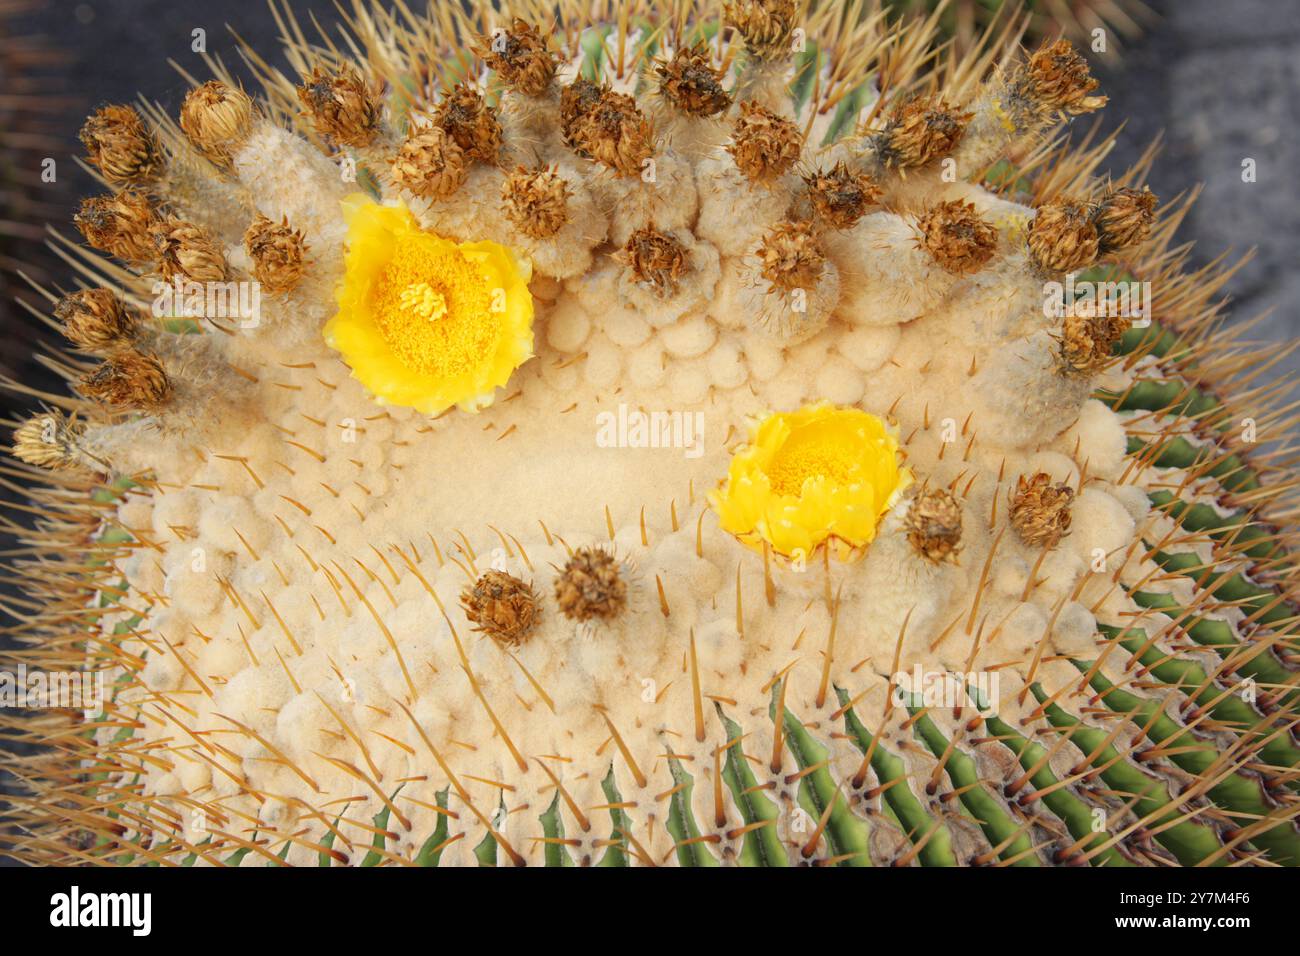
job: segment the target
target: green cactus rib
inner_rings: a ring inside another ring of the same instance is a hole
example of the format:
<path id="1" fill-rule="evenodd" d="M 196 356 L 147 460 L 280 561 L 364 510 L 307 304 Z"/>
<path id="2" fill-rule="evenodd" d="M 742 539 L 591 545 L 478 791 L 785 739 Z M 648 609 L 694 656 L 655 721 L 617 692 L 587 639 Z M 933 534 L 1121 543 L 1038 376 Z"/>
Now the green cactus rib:
<path id="1" fill-rule="evenodd" d="M 1131 411 L 1142 411 L 1196 419 L 1222 431 L 1229 425 L 1228 412 L 1216 397 L 1187 382 L 1177 379 L 1145 379 L 1137 381 L 1123 393 L 1099 389 L 1095 396 L 1118 412 Z"/>
<path id="2" fill-rule="evenodd" d="M 1026 771 L 1032 771 L 1029 779 L 1040 799 L 1052 813 L 1064 822 L 1071 835 L 1079 842 L 1079 850 L 1087 855 L 1090 846 L 1096 846 L 1087 860 L 1092 866 L 1133 867 L 1132 863 L 1112 846 L 1106 846 L 1112 837 L 1108 831 L 1094 829 L 1092 809 L 1067 787 L 1060 785 L 1060 780 L 1051 769 L 1046 758 L 1048 750 L 1019 734 L 996 715 L 985 713 L 985 725 L 994 736 L 990 739 L 997 740 L 1012 752 Z"/>
<path id="3" fill-rule="evenodd" d="M 691 809 L 691 798 L 694 785 L 692 776 L 687 773 L 675 757 L 670 757 L 668 762 L 674 782 L 674 791 L 670 799 L 669 812 L 666 823 L 667 828 L 674 841 L 679 864 L 683 866 L 700 867 L 716 867 L 720 863 L 709 850 L 701 838 L 702 834 Z"/>
<path id="4" fill-rule="evenodd" d="M 1261 486 L 1257 477 L 1237 453 L 1223 454 L 1215 444 L 1198 445 L 1179 435 L 1161 440 L 1153 453 L 1147 450 L 1153 446 L 1137 437 L 1130 436 L 1127 441 L 1127 454 L 1144 457 L 1150 464 L 1163 468 L 1178 468 L 1186 471 L 1197 470 L 1199 474 L 1216 478 L 1228 491 L 1236 493 L 1258 490 Z"/>
<path id="5" fill-rule="evenodd" d="M 1260 782 L 1232 769 L 1227 757 L 1208 744 L 1196 739 L 1188 729 L 1180 726 L 1163 711 L 1160 701 L 1141 698 L 1118 687 L 1093 668 L 1094 662 L 1074 660 L 1074 666 L 1089 677 L 1089 683 L 1098 693 L 1100 702 L 1113 712 L 1123 715 L 1142 728 L 1146 737 L 1167 750 L 1167 758 L 1180 768 L 1202 780 L 1211 774 L 1218 773 L 1217 781 L 1206 791 L 1216 804 L 1232 814 L 1241 816 L 1240 826 L 1244 828 L 1255 821 L 1268 819 L 1272 811 L 1262 797 Z M 1249 841 L 1269 854 L 1270 859 L 1284 865 L 1300 865 L 1300 835 L 1288 821 L 1250 835 Z"/>
<path id="6" fill-rule="evenodd" d="M 1178 553 L 1155 551 L 1152 557 L 1163 569 L 1194 579 L 1201 588 L 1208 590 L 1222 603 L 1237 603 L 1260 624 L 1293 624 L 1297 613 L 1294 606 L 1281 600 L 1276 590 L 1255 584 L 1238 572 L 1215 572 L 1205 566 L 1200 557 L 1191 551 Z"/>
<path id="7" fill-rule="evenodd" d="M 1154 838 L 1185 866 L 1197 865 L 1213 857 L 1212 865 L 1223 866 L 1228 862 L 1224 854 L 1218 852 L 1222 845 L 1216 832 L 1212 827 L 1196 822 L 1174 806 L 1167 787 L 1157 779 L 1144 773 L 1128 762 L 1113 744 L 1106 742 L 1107 734 L 1100 729 L 1089 727 L 1054 703 L 1048 703 L 1048 696 L 1039 683 L 1033 683 L 1030 688 L 1051 724 L 1069 735 L 1070 741 L 1101 774 L 1108 786 L 1122 796 L 1134 799 L 1137 814 L 1154 833 Z"/>
<path id="8" fill-rule="evenodd" d="M 1154 508 L 1168 515 L 1185 529 L 1192 532 L 1205 532 L 1217 541 L 1227 543 L 1243 554 L 1258 560 L 1270 558 L 1281 550 L 1273 534 L 1259 524 L 1253 524 L 1254 514 L 1248 510 L 1241 509 L 1222 514 L 1209 504 L 1184 502 L 1171 492 L 1162 490 L 1149 493 L 1148 498 Z"/>
<path id="9" fill-rule="evenodd" d="M 611 842 L 597 864 L 598 867 L 626 867 L 630 865 L 627 834 L 630 829 L 630 820 L 621 805 L 623 801 L 617 786 L 612 765 L 602 783 L 602 789 L 610 806 L 609 810 L 612 822 Z"/>
<path id="10" fill-rule="evenodd" d="M 378 866 L 383 860 L 382 853 L 386 845 L 388 833 L 387 829 L 391 812 L 390 807 L 386 804 L 372 819 L 377 831 L 373 836 L 371 848 L 360 865 L 364 868 Z M 403 787 L 399 786 L 390 797 L 390 802 L 395 798 Z"/>
<path id="11" fill-rule="evenodd" d="M 560 842 L 564 839 L 564 829 L 559 810 L 560 794 L 557 790 L 547 810 L 540 818 L 543 830 L 543 835 L 547 842 L 544 845 L 544 866 L 549 867 L 572 867 L 574 863 L 564 844 Z"/>
<path id="12" fill-rule="evenodd" d="M 473 851 L 474 855 L 480 866 L 493 867 L 498 866 L 498 845 L 492 829 L 488 829 L 483 838 Z M 504 817 L 505 806 L 503 796 L 499 803 L 499 810 Z"/>
<path id="13" fill-rule="evenodd" d="M 437 867 L 447 841 L 449 828 L 447 812 L 439 812 L 437 822 L 433 832 L 421 847 L 417 854 L 415 862 L 418 867 Z M 436 804 L 440 811 L 447 811 L 449 787 L 445 787 L 435 795 Z"/>
<path id="14" fill-rule="evenodd" d="M 1138 591 L 1130 591 L 1130 597 L 1141 607 L 1158 611 L 1173 620 L 1197 643 L 1213 649 L 1225 659 L 1238 654 L 1240 648 L 1251 646 L 1251 642 L 1239 638 L 1227 622 L 1214 620 L 1187 613 L 1169 594 Z M 1264 684 L 1279 688 L 1295 685 L 1298 675 L 1290 671 L 1262 645 L 1257 652 L 1244 659 L 1234 659 L 1232 668 Z M 1296 695 L 1293 690 L 1286 693 L 1286 699 Z M 1288 641 L 1287 646 L 1294 646 L 1294 642 Z"/>
<path id="15" fill-rule="evenodd" d="M 730 742 L 726 749 L 727 754 L 723 767 L 723 776 L 745 824 L 754 827 L 744 835 L 740 856 L 741 865 L 771 867 L 789 866 L 789 858 L 776 830 L 779 808 L 764 795 L 742 749 L 743 732 L 739 725 L 725 716 L 718 706 L 718 712 Z"/>
<path id="16" fill-rule="evenodd" d="M 839 866 L 871 866 L 868 850 L 869 828 L 865 821 L 853 814 L 826 766 L 828 751 L 820 745 L 789 710 L 783 710 L 784 743 L 802 772 L 798 793 L 799 805 L 817 821 L 827 818 L 824 835 Z M 775 721 L 779 684 L 774 690 L 771 712 Z"/>
<path id="17" fill-rule="evenodd" d="M 1109 639 L 1115 640 L 1161 683 L 1182 692 L 1193 705 L 1208 709 L 1216 722 L 1242 737 L 1254 737 L 1263 717 L 1233 692 L 1222 689 L 1212 681 L 1209 674 L 1195 661 L 1170 657 L 1152 644 L 1144 630 L 1136 628 L 1123 629 L 1098 622 L 1098 630 Z M 1264 740 L 1248 740 L 1249 745 L 1257 748 L 1260 755 L 1270 766 L 1284 768 L 1300 765 L 1300 749 L 1291 743 L 1289 734 L 1273 730 Z"/>
<path id="18" fill-rule="evenodd" d="M 959 794 L 961 803 L 977 822 L 994 848 L 1000 848 L 999 856 L 1013 866 L 1038 866 L 1039 862 L 1024 826 L 1019 825 L 984 787 L 979 777 L 974 759 L 949 742 L 923 708 L 909 706 L 916 734 L 938 759 L 944 760 L 944 770 Z"/>
<path id="19" fill-rule="evenodd" d="M 846 731 L 863 755 L 870 754 L 870 764 L 882 787 L 882 799 L 898 820 L 910 840 L 921 847 L 917 855 L 922 867 L 951 867 L 959 864 L 952 846 L 950 833 L 942 822 L 929 814 L 921 802 L 910 789 L 908 775 L 903 760 L 877 743 L 873 748 L 873 738 L 848 704 L 851 698 L 845 689 L 836 687 L 837 696 L 844 711 Z"/>

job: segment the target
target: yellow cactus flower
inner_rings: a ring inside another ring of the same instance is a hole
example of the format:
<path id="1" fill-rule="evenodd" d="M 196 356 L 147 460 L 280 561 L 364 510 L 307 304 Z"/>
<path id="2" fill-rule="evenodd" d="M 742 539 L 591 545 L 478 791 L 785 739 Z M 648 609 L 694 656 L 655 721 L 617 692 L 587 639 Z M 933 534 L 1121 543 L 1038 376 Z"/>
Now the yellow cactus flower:
<path id="1" fill-rule="evenodd" d="M 338 312 L 325 326 L 324 336 L 379 403 L 406 406 L 435 415 L 455 405 L 471 412 L 491 404 L 494 394 L 533 353 L 533 301 L 528 287 L 532 264 L 506 246 L 490 241 L 457 244 L 420 228 L 411 212 L 403 206 L 380 205 L 357 193 L 343 201 L 348 233 L 344 277 L 337 294 Z"/>
<path id="2" fill-rule="evenodd" d="M 791 413 L 773 413 L 750 424 L 750 443 L 732 457 L 727 480 L 709 496 L 723 528 L 751 547 L 760 548 L 765 541 L 779 554 L 790 558 L 807 557 L 824 542 L 835 547 L 838 559 L 850 558 L 875 537 L 879 520 L 912 482 L 911 470 L 900 464 L 897 437 L 880 418 L 863 411 L 823 402 L 809 405 Z"/>

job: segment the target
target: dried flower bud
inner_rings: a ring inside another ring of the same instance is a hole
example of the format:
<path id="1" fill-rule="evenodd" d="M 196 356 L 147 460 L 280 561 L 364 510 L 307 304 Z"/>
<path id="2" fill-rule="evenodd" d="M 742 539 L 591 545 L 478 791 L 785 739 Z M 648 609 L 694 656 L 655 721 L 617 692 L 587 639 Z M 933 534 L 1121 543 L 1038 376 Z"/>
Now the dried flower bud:
<path id="1" fill-rule="evenodd" d="M 568 202 L 571 190 L 567 181 L 554 169 L 544 168 L 529 170 L 521 166 L 507 176 L 502 186 L 502 208 L 507 218 L 520 233 L 534 239 L 545 239 L 555 234 L 569 221 Z"/>
<path id="2" fill-rule="evenodd" d="M 279 225 L 260 214 L 250 225 L 244 236 L 245 249 L 253 264 L 253 274 L 262 287 L 272 294 L 288 293 L 297 285 L 303 275 L 306 245 L 301 232 L 291 229 L 286 216 Z"/>
<path id="3" fill-rule="evenodd" d="M 649 283 L 661 297 L 671 292 L 687 268 L 686 253 L 681 244 L 673 237 L 659 232 L 651 225 L 634 231 L 621 251 L 615 255 L 616 260 L 628 266 L 636 282 Z"/>
<path id="4" fill-rule="evenodd" d="M 1100 240 L 1094 220 L 1094 209 L 1089 204 L 1070 200 L 1060 200 L 1039 207 L 1036 214 L 1029 224 L 1027 243 L 1031 256 L 1040 268 L 1047 273 L 1070 273 L 1096 262 L 1100 248 Z"/>
<path id="5" fill-rule="evenodd" d="M 134 349 L 125 349 L 116 353 L 81 379 L 80 385 L 82 392 L 92 399 L 110 406 L 154 410 L 166 403 L 173 393 L 172 383 L 157 357 Z"/>
<path id="6" fill-rule="evenodd" d="M 852 170 L 842 160 L 829 170 L 819 170 L 804 177 L 813 211 L 819 223 L 824 223 L 833 229 L 846 230 L 852 228 L 865 214 L 868 208 L 878 202 L 882 194 L 881 190 L 868 174 Z"/>
<path id="7" fill-rule="evenodd" d="M 142 185 L 154 179 L 160 171 L 163 163 L 161 151 L 154 135 L 133 107 L 121 105 L 104 105 L 87 119 L 80 131 L 80 139 L 87 152 L 89 160 L 101 173 L 108 182 L 114 185 Z"/>
<path id="8" fill-rule="evenodd" d="M 333 71 L 326 71 L 317 65 L 297 89 L 297 95 L 318 133 L 343 146 L 362 148 L 371 144 L 380 132 L 382 112 L 380 98 L 381 90 L 370 86 L 352 65 L 345 64 Z"/>
<path id="9" fill-rule="evenodd" d="M 133 190 L 127 190 L 111 196 L 92 197 L 83 201 L 73 221 L 90 245 L 126 262 L 136 263 L 150 261 L 156 253 L 149 232 L 159 220 L 159 215 L 147 195 Z"/>
<path id="10" fill-rule="evenodd" d="M 461 82 L 438 104 L 433 117 L 435 124 L 447 131 L 468 157 L 488 163 L 496 163 L 502 143 L 502 129 L 494 110 L 488 107 L 481 94 L 466 82 Z"/>
<path id="11" fill-rule="evenodd" d="M 995 253 L 998 239 L 997 229 L 979 216 L 974 204 L 954 200 L 937 204 L 919 218 L 920 244 L 944 270 L 955 275 L 966 275 L 979 271 Z"/>
<path id="12" fill-rule="evenodd" d="M 973 114 L 956 109 L 941 97 L 937 96 L 910 99 L 893 109 L 883 129 L 875 137 L 881 161 L 888 166 L 907 168 L 923 166 L 934 159 L 948 155 L 959 143 Z"/>
<path id="13" fill-rule="evenodd" d="M 761 266 L 762 274 L 774 288 L 787 292 L 797 289 L 811 290 L 820 280 L 826 264 L 825 256 L 819 245 L 812 224 L 806 221 L 784 221 L 777 224 L 766 233 L 757 253 Z"/>
<path id="14" fill-rule="evenodd" d="M 447 131 L 437 126 L 425 127 L 412 127 L 392 163 L 393 176 L 397 183 L 419 197 L 432 200 L 444 199 L 455 193 L 464 183 L 468 174 L 469 161 L 464 152 Z"/>
<path id="15" fill-rule="evenodd" d="M 1011 523 L 1025 543 L 1030 546 L 1043 546 L 1050 550 L 1067 534 L 1071 523 L 1070 508 L 1075 492 L 1065 483 L 1052 483 L 1050 476 L 1040 471 L 1027 480 L 1023 474 L 1019 477 L 1011 505 Z"/>
<path id="16" fill-rule="evenodd" d="M 16 458 L 26 463 L 51 470 L 68 470 L 82 465 L 83 455 L 77 445 L 83 430 L 81 425 L 58 411 L 49 411 L 32 417 L 15 429 L 12 451 Z"/>
<path id="17" fill-rule="evenodd" d="M 65 295 L 55 306 L 54 315 L 62 323 L 64 335 L 75 347 L 87 351 L 101 351 L 113 348 L 132 339 L 137 331 L 137 316 L 115 293 L 105 288 L 93 288 Z"/>
<path id="18" fill-rule="evenodd" d="M 180 113 L 180 126 L 193 145 L 217 165 L 227 167 L 231 165 L 234 153 L 241 147 L 250 134 L 254 117 L 253 104 L 250 98 L 240 89 L 212 80 L 190 91 L 183 102 Z"/>
<path id="19" fill-rule="evenodd" d="M 577 141 L 578 130 L 581 123 L 600 100 L 604 90 L 598 84 L 579 76 L 561 91 L 560 109 L 561 129 L 566 145 L 582 154 L 581 148 Z"/>
<path id="20" fill-rule="evenodd" d="M 573 553 L 555 582 L 556 601 L 562 613 L 571 620 L 586 621 L 595 618 L 605 621 L 613 620 L 624 612 L 627 602 L 627 586 L 616 558 L 607 551 L 595 548 L 580 548 Z"/>
<path id="21" fill-rule="evenodd" d="M 727 147 L 738 168 L 751 182 L 769 184 L 790 170 L 799 159 L 802 146 L 802 134 L 794 123 L 757 104 L 748 101 L 741 104 L 741 111 L 734 124 L 732 140 Z"/>
<path id="22" fill-rule="evenodd" d="M 515 17 L 510 30 L 499 29 L 490 36 L 482 37 L 476 51 L 507 85 L 522 95 L 539 97 L 550 87 L 560 56 L 550 48 L 549 37 L 522 19 Z"/>
<path id="23" fill-rule="evenodd" d="M 504 644 L 516 646 L 528 639 L 540 618 L 540 603 L 531 585 L 505 572 L 489 571 L 480 577 L 474 585 L 462 592 L 461 603 L 467 617 L 477 631 L 486 633 L 494 639 Z"/>
<path id="24" fill-rule="evenodd" d="M 604 89 L 597 100 L 588 106 L 576 119 L 573 125 L 573 140 L 577 149 L 584 155 L 611 168 L 619 177 L 641 175 L 644 162 L 654 154 L 654 133 L 652 124 L 644 115 L 632 96 Z"/>
<path id="25" fill-rule="evenodd" d="M 1114 348 L 1130 325 L 1129 320 L 1120 316 L 1070 314 L 1065 317 L 1061 333 L 1058 338 L 1061 367 L 1066 374 L 1085 376 L 1095 375 L 1109 365 L 1114 356 Z"/>
<path id="26" fill-rule="evenodd" d="M 791 41 L 797 10 L 796 0 L 729 0 L 724 5 L 724 24 L 737 30 L 745 40 L 747 49 L 757 57 L 766 59 L 790 54 L 793 48 Z"/>
<path id="27" fill-rule="evenodd" d="M 913 499 L 904 520 L 904 528 L 909 541 L 920 554 L 935 564 L 947 560 L 955 561 L 960 545 L 962 533 L 962 512 L 960 504 L 952 493 L 944 489 L 930 489 L 919 492 Z"/>
<path id="28" fill-rule="evenodd" d="M 150 232 L 157 258 L 158 270 L 162 277 L 169 281 L 177 277 L 197 282 L 221 282 L 227 279 L 228 271 L 225 257 L 219 245 L 200 227 L 175 217 L 169 217 L 153 225 Z"/>
<path id="29" fill-rule="evenodd" d="M 713 68 L 709 44 L 702 42 L 693 47 L 683 47 L 677 50 L 670 61 L 657 63 L 655 70 L 659 78 L 659 90 L 661 95 L 678 110 L 695 117 L 710 117 L 726 111 L 731 106 L 731 97 L 722 87 L 723 70 Z"/>
<path id="30" fill-rule="evenodd" d="M 1015 84 L 1018 93 L 1046 110 L 1076 115 L 1095 111 L 1106 104 L 1107 97 L 1090 95 L 1099 85 L 1097 80 L 1091 76 L 1087 62 L 1067 40 L 1062 39 L 1041 48 L 1031 56 Z"/>
<path id="31" fill-rule="evenodd" d="M 1141 189 L 1123 188 L 1113 190 L 1104 197 L 1096 211 L 1095 220 L 1100 239 L 1100 251 L 1104 254 L 1134 246 L 1144 241 L 1149 234 L 1153 223 L 1157 197 L 1147 187 Z"/>

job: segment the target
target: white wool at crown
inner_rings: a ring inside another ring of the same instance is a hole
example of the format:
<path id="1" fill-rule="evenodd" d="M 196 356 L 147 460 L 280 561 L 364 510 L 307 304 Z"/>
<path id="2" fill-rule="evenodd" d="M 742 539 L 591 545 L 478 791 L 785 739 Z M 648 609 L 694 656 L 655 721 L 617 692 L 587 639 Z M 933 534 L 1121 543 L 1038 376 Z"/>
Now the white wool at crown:
<path id="1" fill-rule="evenodd" d="M 394 852 L 412 854 L 437 823 L 432 794 L 446 784 L 430 742 L 485 812 L 507 807 L 495 826 L 521 852 L 532 853 L 538 812 L 487 782 L 543 773 L 536 755 L 563 755 L 551 768 L 578 807 L 601 806 L 607 767 L 637 814 L 662 814 L 666 754 L 693 768 L 713 767 L 712 744 L 696 742 L 692 666 L 710 702 L 764 701 L 757 711 L 736 711 L 752 754 L 773 750 L 766 703 L 777 674 L 785 675 L 784 703 L 807 724 L 830 729 L 839 703 L 823 669 L 833 630 L 832 678 L 870 715 L 881 714 L 895 669 L 996 670 L 1003 719 L 1019 719 L 1037 707 L 1028 680 L 1053 692 L 1079 676 L 1064 655 L 1087 655 L 1098 618 L 1115 623 L 1134 610 L 1112 578 L 1139 581 L 1150 566 L 1123 562 L 1135 539 L 1165 532 L 1139 492 L 1151 469 L 1124 476 L 1124 434 L 1118 415 L 1083 392 L 1064 394 L 1038 351 L 989 346 L 987 327 L 1020 317 L 980 313 L 969 303 L 1001 300 L 1000 272 L 937 283 L 935 265 L 913 248 L 906 218 L 877 212 L 838 240 L 844 274 L 854 263 L 872 282 L 851 298 L 836 279 L 820 331 L 786 346 L 743 319 L 745 262 L 759 236 L 722 250 L 722 210 L 760 209 L 768 199 L 726 172 L 696 178 L 685 158 L 668 156 L 664 183 L 640 206 L 626 184 L 603 179 L 580 204 L 582 228 L 533 253 L 552 268 L 537 279 L 536 352 L 489 409 L 434 418 L 376 405 L 319 337 L 291 335 L 294 323 L 321 321 L 341 265 L 341 188 L 301 140 L 259 130 L 234 163 L 253 207 L 303 227 L 322 268 L 296 299 L 270 304 L 264 327 L 226 346 L 258 383 L 241 396 L 244 427 L 158 465 L 158 493 L 122 504 L 119 521 L 153 540 L 121 566 L 134 589 L 161 596 L 145 623 L 166 647 L 128 639 L 127 651 L 150 655 L 140 684 L 121 691 L 118 703 L 142 707 L 141 747 L 177 736 L 177 726 L 151 713 L 149 694 L 183 695 L 195 730 L 238 752 L 251 795 L 201 757 L 176 750 L 176 770 L 144 769 L 145 793 L 206 798 L 269 829 L 320 824 L 299 811 L 363 795 L 347 815 L 366 821 L 384 805 L 348 767 L 364 767 L 385 791 L 412 794 Z M 775 601 L 766 602 L 763 558 L 720 530 L 704 499 L 745 437 L 746 418 L 825 398 L 894 417 L 911 469 L 938 487 L 957 482 L 964 492 L 963 545 L 957 564 L 931 565 L 908 544 L 902 528 L 908 501 L 889 513 L 862 561 L 796 568 L 774 561 Z M 653 302 L 609 264 L 579 268 L 609 230 L 624 237 L 653 214 L 660 228 L 680 229 L 697 269 L 671 299 Z M 571 547 L 611 543 L 633 578 L 628 612 L 611 623 L 581 628 L 557 612 L 550 581 Z M 995 557 L 990 515 L 1005 512 L 1017 476 L 1042 471 L 1077 488 L 1085 463 L 1089 480 L 1074 504 L 1074 531 L 1046 556 L 1003 533 Z M 457 597 L 488 566 L 533 581 L 544 602 L 540 628 L 514 650 L 472 631 Z M 703 450 L 600 447 L 597 416 L 620 408 L 703 414 Z M 432 204 L 405 197 L 425 223 L 464 232 L 500 179 L 484 169 L 453 200 Z M 863 756 L 842 739 L 828 756 L 835 780 L 848 780 Z M 702 827 L 713 818 L 711 788 L 696 785 L 692 798 Z M 906 738 L 901 707 L 878 733 L 885 744 Z M 1002 201 L 965 184 L 951 193 L 990 209 Z M 596 828 L 573 836 L 580 854 L 608 835 Z M 918 774 L 932 765 L 913 747 L 896 749 Z M 991 382 L 1034 406 L 999 407 Z M 447 847 L 449 862 L 473 861 L 465 839 Z M 951 711 L 930 714 L 946 735 L 958 729 Z M 302 204 L 302 186 L 289 177 L 308 176 L 321 191 Z M 202 840 L 199 820 L 183 810 L 188 840 Z M 295 842 L 288 862 L 312 862 L 314 854 Z M 270 488 L 257 475 L 278 469 L 290 477 Z M 282 658 L 288 633 L 302 654 Z M 105 615 L 108 631 L 129 613 Z M 640 785 L 626 755 L 639 755 Z"/>

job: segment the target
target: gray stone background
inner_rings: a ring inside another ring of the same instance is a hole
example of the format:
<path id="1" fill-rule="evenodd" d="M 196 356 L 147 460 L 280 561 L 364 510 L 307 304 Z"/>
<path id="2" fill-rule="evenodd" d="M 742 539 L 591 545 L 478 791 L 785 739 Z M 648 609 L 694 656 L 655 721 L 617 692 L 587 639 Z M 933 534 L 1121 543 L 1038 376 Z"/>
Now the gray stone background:
<path id="1" fill-rule="evenodd" d="M 1121 66 L 1097 69 L 1110 102 L 1101 119 L 1106 131 L 1125 124 L 1108 167 L 1118 174 L 1134 161 L 1157 133 L 1165 132 L 1165 147 L 1150 180 L 1153 189 L 1166 200 L 1203 182 L 1205 192 L 1184 225 L 1182 239 L 1196 242 L 1193 264 L 1208 262 L 1227 249 L 1240 254 L 1256 247 L 1256 256 L 1227 286 L 1234 299 L 1233 320 L 1243 320 L 1272 309 L 1271 317 L 1252 335 L 1282 346 L 1300 335 L 1300 111 L 1300 0 L 1146 0 L 1159 17 L 1143 40 L 1128 46 Z M 101 101 L 132 101 L 140 90 L 176 112 L 187 86 L 167 61 L 171 57 L 202 78 L 205 68 L 189 48 L 193 28 L 206 28 L 209 51 L 234 66 L 239 60 L 226 23 L 268 53 L 277 34 L 273 18 L 262 0 L 57 0 L 34 10 L 23 26 L 71 54 L 64 88 L 85 98 L 81 106 L 57 113 L 54 132 L 68 145 L 59 162 L 61 186 L 50 199 L 61 207 L 60 226 L 69 222 L 77 197 L 95 191 L 89 178 L 75 168 L 76 133 L 85 114 Z M 0 309 L 2 337 L 31 341 L 32 320 Z M 292 0 L 305 23 L 312 12 L 324 23 L 336 22 L 335 0 Z M 1294 383 L 1300 371 L 1300 357 L 1291 356 L 1272 373 Z M 1257 182 L 1243 183 L 1240 166 L 1246 157 L 1257 161 Z M 3 399 L 7 418 L 29 404 L 6 395 Z M 0 761 L 0 790 L 7 783 Z"/>

